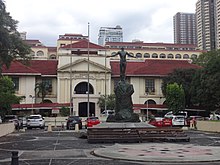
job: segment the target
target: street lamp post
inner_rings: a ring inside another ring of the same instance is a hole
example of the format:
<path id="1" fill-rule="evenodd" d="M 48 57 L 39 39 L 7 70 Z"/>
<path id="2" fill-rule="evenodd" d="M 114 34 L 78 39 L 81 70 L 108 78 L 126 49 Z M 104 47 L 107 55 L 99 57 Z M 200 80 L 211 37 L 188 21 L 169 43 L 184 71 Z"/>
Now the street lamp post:
<path id="1" fill-rule="evenodd" d="M 34 114 L 34 110 L 33 107 L 35 96 L 31 95 L 28 96 L 31 98 L 32 98 L 32 110 L 31 114 Z"/>
<path id="2" fill-rule="evenodd" d="M 147 100 L 146 102 L 147 106 L 147 122 L 149 118 L 148 109 L 148 92 L 146 92 L 146 96 Z"/>
<path id="3" fill-rule="evenodd" d="M 87 117 L 88 117 L 91 115 L 89 114 L 90 110 L 90 97 L 89 99 L 90 95 L 89 96 L 90 93 L 90 88 L 89 90 L 90 86 L 90 81 L 89 83 L 90 79 L 89 80 L 90 73 L 89 75 L 90 70 L 89 66 L 90 58 L 89 57 L 90 55 L 89 48 L 90 50 L 89 46 L 90 48 L 89 41 L 90 43 L 89 35 L 89 31 L 90 25 L 88 22 L 88 51 L 87 58 L 88 62 L 88 66 L 87 70 L 88 68 L 87 72 L 88 80 L 87 89 L 88 87 L 87 92 L 88 92 L 87 95 L 87 100 L 88 98 L 87 103 Z"/>

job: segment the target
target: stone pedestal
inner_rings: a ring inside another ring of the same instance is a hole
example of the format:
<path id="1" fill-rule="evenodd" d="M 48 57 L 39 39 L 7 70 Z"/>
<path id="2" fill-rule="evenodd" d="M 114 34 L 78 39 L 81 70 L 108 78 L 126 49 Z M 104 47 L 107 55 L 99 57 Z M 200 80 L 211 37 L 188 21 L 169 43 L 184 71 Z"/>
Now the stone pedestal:
<path id="1" fill-rule="evenodd" d="M 133 106 L 132 97 L 131 97 L 134 92 L 133 85 L 125 81 L 119 81 L 116 88 L 115 89 L 116 100 L 115 105 L 115 115 L 111 115 L 107 118 L 106 122 L 140 122 L 138 114 L 135 114 L 133 111 Z"/>

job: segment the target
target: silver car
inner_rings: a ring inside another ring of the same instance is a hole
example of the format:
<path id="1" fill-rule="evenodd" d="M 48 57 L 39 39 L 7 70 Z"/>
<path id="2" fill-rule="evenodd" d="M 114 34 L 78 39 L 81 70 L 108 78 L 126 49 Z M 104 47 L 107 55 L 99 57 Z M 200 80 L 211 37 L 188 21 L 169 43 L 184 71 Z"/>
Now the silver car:
<path id="1" fill-rule="evenodd" d="M 45 127 L 45 123 L 44 118 L 40 115 L 30 115 L 27 120 L 27 129 L 35 128 L 39 128 L 44 129 Z"/>

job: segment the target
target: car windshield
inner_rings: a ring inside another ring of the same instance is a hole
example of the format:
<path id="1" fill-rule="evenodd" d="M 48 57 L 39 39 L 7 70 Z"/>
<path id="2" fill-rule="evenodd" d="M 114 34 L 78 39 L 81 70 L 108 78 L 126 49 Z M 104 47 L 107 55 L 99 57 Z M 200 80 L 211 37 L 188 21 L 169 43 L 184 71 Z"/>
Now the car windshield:
<path id="1" fill-rule="evenodd" d="M 40 119 L 42 117 L 38 116 L 30 116 L 29 119 Z"/>
<path id="2" fill-rule="evenodd" d="M 77 116 L 69 116 L 68 120 L 78 120 L 76 121 L 81 120 L 78 116 Z"/>

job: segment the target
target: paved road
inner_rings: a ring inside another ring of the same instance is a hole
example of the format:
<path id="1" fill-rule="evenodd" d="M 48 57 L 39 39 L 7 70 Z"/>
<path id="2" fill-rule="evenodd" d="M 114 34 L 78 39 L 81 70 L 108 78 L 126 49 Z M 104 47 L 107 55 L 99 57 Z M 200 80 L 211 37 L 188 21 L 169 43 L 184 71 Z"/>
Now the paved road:
<path id="1" fill-rule="evenodd" d="M 112 148 L 116 144 L 88 144 L 86 139 L 78 138 L 79 134 L 72 131 L 63 131 L 49 132 L 42 130 L 36 129 L 31 130 L 26 130 L 26 132 L 16 132 L 6 136 L 0 138 L 0 165 L 9 165 L 11 161 L 11 151 L 19 151 L 19 165 L 76 165 L 97 165 L 95 164 L 104 165 L 128 165 L 145 164 L 160 165 L 164 164 L 169 165 L 177 165 L 182 163 L 178 162 L 167 163 L 149 162 L 144 162 L 132 160 L 130 161 L 113 159 L 109 159 L 95 156 L 91 154 L 94 151 L 107 147 Z M 218 149 L 220 145 L 220 134 L 216 133 L 207 133 L 196 131 L 187 131 L 187 133 L 191 138 L 190 142 L 179 142 L 178 145 L 188 145 L 192 144 L 198 146 L 216 146 Z M 216 162 L 201 162 L 187 163 L 187 162 L 181 164 L 193 165 L 197 164 L 202 165 L 215 165 L 220 164 L 217 160 Z"/>

